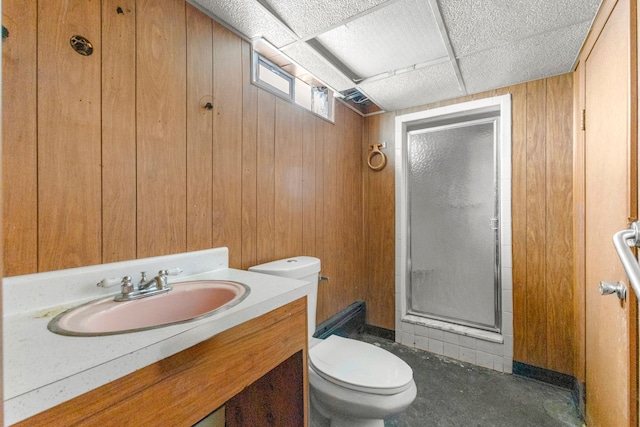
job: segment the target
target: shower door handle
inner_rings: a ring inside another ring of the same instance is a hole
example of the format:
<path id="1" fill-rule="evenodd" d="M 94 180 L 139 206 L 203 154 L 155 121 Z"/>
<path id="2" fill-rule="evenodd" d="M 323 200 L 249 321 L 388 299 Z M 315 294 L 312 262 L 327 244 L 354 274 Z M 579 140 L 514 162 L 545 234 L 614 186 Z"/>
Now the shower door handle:
<path id="1" fill-rule="evenodd" d="M 499 228 L 499 219 L 494 217 L 495 218 L 489 218 L 490 225 L 490 229 L 494 230 L 498 230 Z"/>

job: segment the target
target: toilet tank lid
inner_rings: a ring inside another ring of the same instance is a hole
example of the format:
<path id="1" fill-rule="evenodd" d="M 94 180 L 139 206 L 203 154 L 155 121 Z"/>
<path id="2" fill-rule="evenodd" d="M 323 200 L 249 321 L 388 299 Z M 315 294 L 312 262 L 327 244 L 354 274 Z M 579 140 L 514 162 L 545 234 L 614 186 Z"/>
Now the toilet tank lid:
<path id="1" fill-rule="evenodd" d="M 320 272 L 321 266 L 320 259 L 308 256 L 299 256 L 290 258 L 278 260 L 251 267 L 247 270 L 255 272 L 267 274 L 296 279 L 300 279 Z"/>

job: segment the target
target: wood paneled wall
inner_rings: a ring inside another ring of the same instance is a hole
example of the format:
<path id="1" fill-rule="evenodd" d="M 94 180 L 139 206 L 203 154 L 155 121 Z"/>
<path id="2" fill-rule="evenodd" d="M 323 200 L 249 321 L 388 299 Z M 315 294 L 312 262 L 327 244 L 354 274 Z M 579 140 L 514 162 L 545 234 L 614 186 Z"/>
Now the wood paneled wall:
<path id="1" fill-rule="evenodd" d="M 367 283 L 366 308 L 367 323 L 379 327 L 395 330 L 395 219 L 395 113 L 387 113 L 371 116 L 365 119 L 365 134 L 362 147 L 362 154 L 363 158 L 368 155 L 369 145 L 386 141 L 387 148 L 382 150 L 386 155 L 387 159 L 386 167 L 378 171 L 372 171 L 367 165 L 364 169 L 363 178 L 364 182 L 365 222 L 366 267 L 365 271 Z"/>
<path id="2" fill-rule="evenodd" d="M 223 246 L 230 247 L 230 267 L 241 268 L 292 255 L 318 256 L 330 281 L 321 283 L 317 320 L 322 321 L 365 295 L 361 142 L 363 118 L 341 105 L 337 105 L 333 124 L 250 84 L 250 45 L 182 0 L 23 1 L 3 0 L 3 20 L 10 36 L 3 42 L 3 218 L 5 275 L 10 276 Z M 93 55 L 81 57 L 69 47 L 69 36 L 79 34 L 93 42 Z"/>
<path id="3" fill-rule="evenodd" d="M 396 115 L 507 93 L 512 95 L 512 221 L 514 360 L 568 374 L 573 374 L 575 332 L 573 314 L 573 274 L 572 171 L 573 82 L 571 73 L 479 94 L 371 117 L 365 119 L 365 137 L 363 141 L 363 154 L 370 144 L 383 141 L 387 142 L 388 166 L 380 172 L 364 169 L 367 263 L 367 314 L 369 323 L 394 330 L 394 259 L 395 211 L 389 207 L 395 204 L 394 149 L 394 122 Z"/>

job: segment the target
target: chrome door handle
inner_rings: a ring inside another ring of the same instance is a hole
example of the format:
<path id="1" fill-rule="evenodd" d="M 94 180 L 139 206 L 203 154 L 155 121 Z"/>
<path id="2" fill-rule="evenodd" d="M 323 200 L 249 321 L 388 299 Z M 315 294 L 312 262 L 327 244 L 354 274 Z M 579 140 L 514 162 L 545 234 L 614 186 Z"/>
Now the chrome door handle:
<path id="1" fill-rule="evenodd" d="M 630 229 L 622 230 L 614 234 L 613 239 L 614 246 L 617 252 L 629 281 L 630 285 L 637 297 L 640 301 L 640 266 L 636 257 L 630 248 L 640 246 L 640 223 L 634 221 L 629 228 Z"/>
<path id="2" fill-rule="evenodd" d="M 618 283 L 610 282 L 603 282 L 601 281 L 599 285 L 599 291 L 601 295 L 607 295 L 615 293 L 621 301 L 626 299 L 627 289 L 626 285 L 622 282 L 616 282 Z"/>

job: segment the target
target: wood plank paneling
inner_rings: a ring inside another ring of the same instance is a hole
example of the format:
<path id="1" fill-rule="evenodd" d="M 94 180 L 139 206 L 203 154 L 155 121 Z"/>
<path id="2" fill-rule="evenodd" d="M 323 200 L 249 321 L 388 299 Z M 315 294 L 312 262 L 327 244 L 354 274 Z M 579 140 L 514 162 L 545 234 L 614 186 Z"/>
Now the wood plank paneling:
<path id="1" fill-rule="evenodd" d="M 2 113 L 3 122 L 2 133 L 2 161 L 3 203 L 2 208 L 3 244 L 5 248 L 3 260 L 5 276 L 13 276 L 38 271 L 38 234 L 37 169 L 37 123 L 36 119 L 37 43 L 37 3 L 17 0 L 4 0 L 2 10 L 3 25 L 7 28 L 9 35 L 2 43 L 2 100 L 3 104 Z"/>
<path id="2" fill-rule="evenodd" d="M 512 264 L 513 268 L 512 273 L 513 321 L 514 343 L 514 359 L 520 361 L 527 361 L 527 319 L 526 315 L 527 305 L 527 239 L 519 236 L 526 236 L 527 224 L 527 122 L 527 84 L 521 84 L 511 88 L 512 104 Z"/>
<path id="3" fill-rule="evenodd" d="M 258 109 L 258 88 L 251 83 L 251 47 L 246 41 L 242 43 L 243 78 L 243 118 L 242 151 L 242 268 L 246 269 L 257 264 L 257 147 L 258 121 L 257 117 Z"/>
<path id="4" fill-rule="evenodd" d="M 326 234 L 331 237 L 328 241 L 330 245 L 324 257 L 330 259 L 333 272 L 333 279 L 328 286 L 331 291 L 331 306 L 339 306 L 339 302 L 335 297 L 339 294 L 337 290 L 342 286 L 340 282 L 346 272 L 345 254 L 349 252 L 342 232 L 345 228 L 347 221 L 345 217 L 346 208 L 344 204 L 345 198 L 343 185 L 345 173 L 345 157 L 343 153 L 346 125 L 346 117 L 343 113 L 345 109 L 344 105 L 340 104 L 335 107 L 340 113 L 330 134 L 333 151 L 333 156 L 326 157 L 324 161 L 333 163 L 333 172 L 330 176 L 328 188 L 332 191 L 328 194 L 331 201 L 331 209 L 326 216 L 331 219 L 325 226 Z"/>
<path id="5" fill-rule="evenodd" d="M 337 104 L 335 124 L 324 122 L 324 149 L 322 153 L 322 164 L 318 158 L 317 163 L 323 165 L 322 190 L 323 223 L 317 229 L 317 234 L 321 240 L 321 256 L 323 275 L 329 277 L 329 281 L 322 282 L 319 287 L 318 321 L 322 321 L 343 309 L 353 302 L 365 298 L 364 259 L 362 232 L 363 225 L 361 152 L 362 124 L 361 118 L 341 104 Z"/>
<path id="6" fill-rule="evenodd" d="M 213 21 L 188 3 L 186 7 L 187 39 L 186 51 L 187 59 L 187 97 L 186 101 L 187 125 L 186 131 L 187 155 L 187 230 L 186 243 L 188 251 L 212 248 L 213 225 L 212 212 L 213 182 L 212 184 L 213 152 L 213 25 Z M 210 109 L 206 108 L 207 104 L 211 105 Z"/>
<path id="7" fill-rule="evenodd" d="M 545 223 L 546 219 L 546 124 L 544 119 L 546 115 L 546 81 L 542 80 L 527 83 L 527 180 L 526 187 L 527 225 L 526 230 L 527 252 L 527 306 L 526 310 L 527 328 L 527 351 L 528 359 L 533 366 L 546 366 L 547 317 L 546 302 L 546 239 Z"/>
<path id="8" fill-rule="evenodd" d="M 302 204 L 303 200 L 302 171 L 302 133 L 301 110 L 289 103 L 277 97 L 276 102 L 275 135 L 275 217 L 276 221 L 275 234 L 275 248 L 272 259 L 280 259 L 303 254 L 302 235 Z"/>
<path id="9" fill-rule="evenodd" d="M 545 270 L 547 325 L 547 357 L 546 366 L 553 371 L 573 373 L 574 351 L 574 329 L 565 327 L 572 324 L 574 312 L 572 303 L 567 305 L 567 301 L 573 301 L 573 185 L 573 176 L 572 167 L 573 161 L 572 74 L 566 74 L 547 79 L 546 102 L 546 205 Z M 563 353 L 555 351 L 563 348 Z"/>
<path id="10" fill-rule="evenodd" d="M 343 243 L 346 249 L 343 253 L 343 264 L 345 269 L 342 275 L 344 282 L 350 284 L 351 295 L 347 298 L 351 301 L 364 300 L 366 293 L 364 282 L 364 222 L 362 180 L 362 170 L 363 158 L 361 154 L 362 136 L 362 118 L 351 110 L 345 107 L 343 111 L 345 118 L 345 125 L 343 130 L 344 140 L 342 147 L 344 154 L 340 156 L 343 160 L 342 188 L 343 192 L 344 220 L 343 230 L 351 230 L 343 235 Z M 393 169 L 393 161 L 389 169 Z M 345 186 L 344 183 L 353 183 Z"/>
<path id="11" fill-rule="evenodd" d="M 325 148 L 324 131 L 325 121 L 319 118 L 314 118 L 315 136 L 315 209 L 316 213 L 315 220 L 315 226 L 316 236 L 314 240 L 315 250 L 313 255 L 322 260 L 324 259 L 324 244 L 325 240 L 324 229 L 325 212 L 324 193 L 324 164 Z M 319 281 L 318 304 L 316 314 L 316 322 L 319 323 L 327 317 L 320 317 L 320 310 L 328 313 L 331 309 L 322 309 L 325 304 L 324 299 L 320 299 L 320 288 L 323 288 L 327 281 Z M 326 276 L 324 264 L 321 267 L 321 275 Z"/>
<path id="12" fill-rule="evenodd" d="M 322 199 L 324 203 L 323 228 L 323 255 L 321 259 L 323 274 L 330 279 L 319 284 L 318 297 L 317 317 L 320 321 L 329 317 L 338 310 L 333 311 L 334 307 L 342 306 L 340 299 L 344 294 L 340 291 L 339 264 L 345 249 L 339 243 L 342 227 L 338 226 L 341 220 L 339 209 L 340 196 L 338 190 L 340 185 L 338 164 L 340 154 L 338 150 L 343 118 L 340 114 L 344 111 L 340 108 L 336 108 L 336 117 L 335 124 L 324 122 L 323 192 Z"/>
<path id="13" fill-rule="evenodd" d="M 574 375 L 579 382 L 584 383 L 585 379 L 585 297 L 585 275 L 586 269 L 584 247 L 585 249 L 585 187 L 584 183 L 585 169 L 585 155 L 584 144 L 585 134 L 582 128 L 582 112 L 585 107 L 585 97 L 583 89 L 584 83 L 584 64 L 580 62 L 574 73 L 573 89 L 574 114 L 573 163 L 574 183 L 573 187 L 574 213 L 573 219 L 574 235 L 574 270 L 575 274 L 574 297 L 574 322 L 576 334 L 575 347 L 575 362 Z M 584 415 L 583 399 L 579 399 L 581 407 L 580 413 Z"/>
<path id="14" fill-rule="evenodd" d="M 273 255 L 275 248 L 275 140 L 275 96 L 259 89 L 258 98 L 258 124 L 257 157 L 258 161 L 257 170 L 257 204 L 259 208 L 259 214 L 257 220 L 257 264 L 274 260 Z"/>
<path id="15" fill-rule="evenodd" d="M 315 198 L 316 220 L 315 256 L 322 259 L 324 255 L 324 174 L 324 166 L 325 146 L 324 131 L 325 121 L 319 118 L 315 118 L 315 161 L 316 165 L 315 172 Z"/>
<path id="16" fill-rule="evenodd" d="M 370 135 L 372 131 L 372 125 L 365 119 L 362 124 L 362 136 L 361 151 L 360 155 L 362 160 L 361 166 L 362 170 L 362 184 L 363 188 L 362 195 L 363 219 L 362 235 L 361 237 L 364 247 L 363 260 L 364 262 L 362 276 L 365 286 L 365 295 L 364 299 L 366 304 L 369 305 L 370 298 L 371 294 L 370 273 L 368 242 L 369 236 L 369 215 L 368 210 L 370 197 L 369 194 L 370 182 L 369 178 L 367 158 L 369 150 L 368 145 L 371 140 Z M 385 329 L 395 330 L 395 315 L 388 322 L 392 326 Z M 365 312 L 365 322 L 372 323 Z M 395 284 L 394 287 L 394 304 L 395 302 Z M 395 312 L 395 303 L 394 305 L 394 314 Z M 394 217 L 395 215 L 395 207 L 394 209 Z"/>
<path id="17" fill-rule="evenodd" d="M 38 3 L 38 105 L 37 112 L 38 134 L 38 270 L 45 271 L 94 264 L 101 262 L 101 148 L 100 109 L 101 39 L 100 2 L 52 0 Z M 69 38 L 73 35 L 80 35 L 90 40 L 94 48 L 94 55 L 81 56 L 71 48 Z"/>
<path id="18" fill-rule="evenodd" d="M 316 118 L 312 115 L 303 113 L 302 118 L 302 217 L 302 254 L 310 256 L 316 256 L 316 213 L 317 209 L 316 204 L 316 143 L 315 124 Z"/>
<path id="19" fill-rule="evenodd" d="M 367 307 L 367 322 L 373 325 L 393 330 L 395 329 L 395 173 L 394 169 L 395 161 L 395 113 L 387 113 L 381 115 L 373 116 L 367 119 L 368 137 L 363 143 L 365 153 L 362 155 L 368 155 L 369 145 L 383 142 L 387 142 L 387 148 L 383 150 L 387 156 L 387 165 L 381 171 L 373 171 L 366 165 L 364 171 L 368 183 L 365 189 L 367 196 L 367 203 L 365 207 L 366 229 L 365 233 L 366 261 L 366 274 L 368 286 L 366 299 Z"/>
<path id="20" fill-rule="evenodd" d="M 170 0 L 159 2 L 148 0 L 139 0 L 137 4 L 137 82 L 136 86 L 137 116 L 137 219 L 138 257 L 146 257 L 186 251 L 186 41 L 185 2 L 180 0 Z"/>
<path id="21" fill-rule="evenodd" d="M 136 258 L 136 92 L 136 39 L 135 35 L 136 9 L 135 0 L 104 0 L 102 4 L 102 187 L 102 262 L 114 262 Z"/>
<path id="22" fill-rule="evenodd" d="M 241 268 L 242 228 L 242 209 L 241 205 L 242 183 L 242 102 L 243 98 L 242 55 L 242 44 L 240 39 L 218 23 L 214 23 L 214 109 L 213 172 L 213 246 L 227 246 L 229 250 L 229 266 L 235 268 Z"/>

